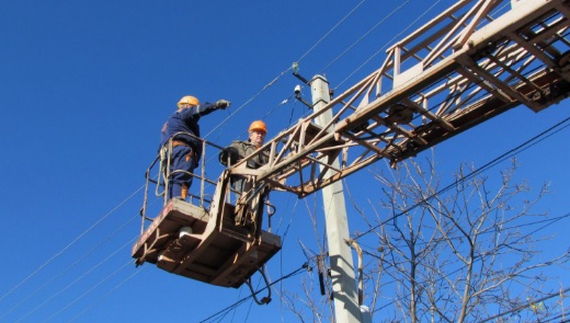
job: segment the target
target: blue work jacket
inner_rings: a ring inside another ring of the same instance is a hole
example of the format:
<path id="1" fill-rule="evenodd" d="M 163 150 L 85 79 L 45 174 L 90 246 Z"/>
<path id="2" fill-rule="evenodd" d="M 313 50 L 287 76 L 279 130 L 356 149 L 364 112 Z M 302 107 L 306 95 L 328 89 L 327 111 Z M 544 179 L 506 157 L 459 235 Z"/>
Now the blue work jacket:
<path id="1" fill-rule="evenodd" d="M 205 102 L 207 103 L 176 111 L 169 118 L 163 126 L 161 133 L 160 147 L 164 146 L 168 141 L 172 137 L 176 134 L 182 132 L 189 133 L 197 137 L 200 137 L 200 128 L 198 122 L 201 116 L 207 115 L 217 109 L 215 105 Z M 197 158 L 199 159 L 201 155 L 202 143 L 196 138 L 182 134 L 173 139 L 185 142 L 192 147 Z"/>

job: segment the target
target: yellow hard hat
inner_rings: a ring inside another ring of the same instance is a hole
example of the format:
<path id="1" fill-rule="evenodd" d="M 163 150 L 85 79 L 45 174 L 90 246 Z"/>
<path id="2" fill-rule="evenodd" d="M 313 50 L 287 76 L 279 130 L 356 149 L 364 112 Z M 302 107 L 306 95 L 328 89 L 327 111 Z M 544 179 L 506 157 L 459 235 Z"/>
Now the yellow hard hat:
<path id="1" fill-rule="evenodd" d="M 266 124 L 262 121 L 261 120 L 257 120 L 253 122 L 252 122 L 250 126 L 248 131 L 250 132 L 255 130 L 260 131 L 266 134 L 267 132 L 267 128 Z"/>
<path id="2" fill-rule="evenodd" d="M 181 98 L 177 105 L 179 109 L 180 107 L 181 109 L 181 105 L 186 104 L 196 106 L 200 104 L 199 100 L 196 97 L 192 96 L 185 96 Z"/>

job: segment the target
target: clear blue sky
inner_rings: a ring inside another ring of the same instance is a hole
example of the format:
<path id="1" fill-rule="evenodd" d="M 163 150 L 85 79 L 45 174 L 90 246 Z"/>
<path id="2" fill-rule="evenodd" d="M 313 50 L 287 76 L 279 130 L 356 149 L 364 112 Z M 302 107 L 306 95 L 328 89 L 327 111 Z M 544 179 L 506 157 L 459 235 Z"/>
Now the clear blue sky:
<path id="1" fill-rule="evenodd" d="M 401 33 L 400 39 L 419 25 L 403 32 L 411 22 L 425 12 L 424 22 L 455 2 L 451 0 L 437 1 L 414 0 L 380 1 L 311 1 L 118 1 L 114 0 L 58 1 L 21 0 L 0 2 L 0 53 L 1 165 L 0 242 L 3 251 L 0 272 L 0 322 L 150 322 L 165 321 L 198 322 L 248 295 L 247 287 L 238 290 L 215 287 L 166 273 L 149 264 L 135 268 L 130 257 L 131 244 L 138 234 L 144 172 L 156 154 L 160 128 L 181 96 L 191 94 L 206 102 L 224 98 L 233 102 L 230 110 L 214 113 L 202 119 L 201 126 L 209 141 L 224 145 L 244 135 L 250 121 L 263 118 L 269 126 L 269 138 L 308 112 L 303 105 L 290 99 L 295 85 L 299 83 L 287 70 L 293 62 L 300 61 L 301 74 L 307 78 L 324 73 L 340 93 L 380 66 L 385 58 L 383 50 L 368 63 L 362 64 Z M 452 174 L 462 160 L 482 165 L 570 115 L 567 100 L 537 115 L 523 106 L 437 147 L 436 154 L 442 169 Z M 569 211 L 567 129 L 520 154 L 520 175 L 537 188 L 545 181 L 552 181 L 552 193 L 543 207 L 558 216 Z M 306 261 L 299 244 L 315 245 L 316 241 L 308 223 L 306 201 L 311 209 L 314 196 L 302 202 L 292 195 L 276 194 L 274 202 L 277 206 L 277 232 L 285 235 L 283 251 L 270 262 L 270 276 L 274 280 L 300 267 Z M 222 321 L 229 322 L 295 321 L 276 296 L 271 304 L 261 307 L 247 302 Z M 345 182 L 361 204 L 378 197 L 373 190 L 361 191 L 359 183 L 368 175 L 366 169 Z M 286 280 L 278 289 L 297 291 L 300 275 Z M 366 37 L 339 59 L 335 59 L 366 33 Z M 357 6 L 356 10 L 338 28 L 332 28 Z M 497 177 L 499 167 L 487 175 Z M 398 5 L 404 8 L 389 15 Z M 351 223 L 351 230 L 360 229 Z"/>

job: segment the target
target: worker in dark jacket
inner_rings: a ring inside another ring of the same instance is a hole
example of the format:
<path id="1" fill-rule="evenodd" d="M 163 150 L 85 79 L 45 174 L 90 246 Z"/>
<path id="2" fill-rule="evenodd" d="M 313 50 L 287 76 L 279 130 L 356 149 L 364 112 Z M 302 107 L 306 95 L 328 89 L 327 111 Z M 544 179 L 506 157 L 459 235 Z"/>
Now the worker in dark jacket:
<path id="1" fill-rule="evenodd" d="M 198 121 L 200 117 L 208 114 L 218 109 L 225 109 L 230 106 L 230 102 L 226 100 L 219 100 L 214 104 L 206 103 L 202 105 L 196 97 L 192 96 L 184 96 L 178 103 L 178 109 L 167 121 L 164 125 L 161 132 L 161 147 L 167 147 L 169 141 L 172 137 L 171 164 L 169 170 L 169 183 L 168 198 L 179 197 L 185 200 L 192 181 L 192 173 L 197 166 L 202 152 L 202 144 L 199 138 L 200 132 Z"/>
<path id="2" fill-rule="evenodd" d="M 220 155 L 220 162 L 225 165 L 230 166 L 238 162 L 251 154 L 261 147 L 264 143 L 267 132 L 267 126 L 262 120 L 255 120 L 248 129 L 249 135 L 248 141 L 242 141 L 240 140 L 232 142 Z M 267 163 L 269 159 L 269 151 L 263 151 L 255 156 L 247 162 L 247 168 L 256 169 Z M 245 179 L 241 177 L 235 177 L 231 179 L 232 188 L 238 192 L 243 192 L 246 188 Z M 227 165 L 229 159 L 230 164 Z"/>

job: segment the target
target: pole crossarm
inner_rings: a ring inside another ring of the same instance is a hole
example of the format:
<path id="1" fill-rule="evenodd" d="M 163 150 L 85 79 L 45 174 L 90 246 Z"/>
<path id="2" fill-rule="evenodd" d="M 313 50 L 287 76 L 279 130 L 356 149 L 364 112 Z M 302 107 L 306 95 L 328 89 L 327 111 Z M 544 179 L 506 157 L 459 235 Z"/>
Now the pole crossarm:
<path id="1" fill-rule="evenodd" d="M 229 169 L 231 174 L 250 174 L 257 181 L 304 197 L 381 159 L 385 159 L 394 166 L 399 162 L 521 104 L 538 112 L 566 98 L 570 92 L 570 0 L 465 0 L 459 2 L 387 50 L 387 58 L 380 68 L 328 103 L 323 109 L 308 116 L 266 143 L 257 153 L 270 148 L 270 162 L 252 174 L 244 166 L 255 153 Z M 318 126 L 315 119 L 329 109 L 333 114 L 332 120 L 323 126 Z M 332 165 L 338 156 L 341 165 Z"/>

